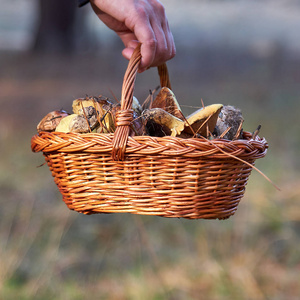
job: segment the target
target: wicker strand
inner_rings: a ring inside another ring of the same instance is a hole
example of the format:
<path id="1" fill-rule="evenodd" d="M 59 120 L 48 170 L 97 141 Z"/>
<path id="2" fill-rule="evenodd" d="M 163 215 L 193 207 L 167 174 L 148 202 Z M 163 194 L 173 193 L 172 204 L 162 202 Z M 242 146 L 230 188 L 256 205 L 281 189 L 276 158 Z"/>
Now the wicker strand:
<path id="1" fill-rule="evenodd" d="M 116 122 L 116 130 L 114 134 L 113 143 L 113 147 L 112 156 L 113 160 L 124 160 L 124 157 L 132 120 L 132 115 L 133 113 L 131 109 L 133 100 L 134 85 L 138 68 L 141 60 L 141 45 L 138 45 L 134 51 L 130 60 L 124 77 L 122 89 L 121 104 L 121 110 L 119 116 L 119 120 L 122 113 L 122 122 Z M 171 85 L 168 71 L 167 66 L 165 63 L 157 67 L 160 80 L 161 87 L 167 87 L 171 89 Z M 124 111 L 124 115 L 122 112 Z"/>
<path id="2" fill-rule="evenodd" d="M 112 156 L 113 160 L 117 161 L 124 160 L 124 156 L 130 129 L 130 125 L 133 118 L 133 111 L 131 110 L 133 98 L 134 85 L 139 64 L 141 60 L 140 45 L 135 49 L 130 60 L 124 77 L 122 89 L 121 104 L 121 109 L 118 115 L 118 120 L 116 124 L 116 130 L 114 134 L 113 142 Z"/>
<path id="3" fill-rule="evenodd" d="M 167 87 L 172 90 L 168 71 L 167 66 L 165 63 L 157 67 L 159 76 L 160 77 L 160 81 L 161 87 Z"/>

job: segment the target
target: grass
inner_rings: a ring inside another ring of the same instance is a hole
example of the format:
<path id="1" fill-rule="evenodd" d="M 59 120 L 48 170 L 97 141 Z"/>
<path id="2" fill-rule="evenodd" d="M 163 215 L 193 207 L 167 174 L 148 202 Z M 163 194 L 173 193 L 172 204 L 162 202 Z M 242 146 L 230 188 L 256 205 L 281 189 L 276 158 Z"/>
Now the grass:
<path id="1" fill-rule="evenodd" d="M 243 198 L 235 215 L 226 221 L 184 220 L 124 214 L 84 216 L 74 212 L 70 212 L 62 201 L 47 166 L 36 168 L 43 163 L 43 156 L 30 152 L 30 139 L 40 118 L 52 109 L 70 106 L 73 99 L 88 91 L 95 93 L 108 90 L 108 83 L 117 94 L 121 77 L 114 78 L 114 73 L 108 74 L 104 82 L 100 83 L 85 76 L 93 67 L 86 62 L 80 67 L 63 68 L 57 77 L 61 62 L 32 58 L 25 60 L 17 57 L 23 70 L 21 76 L 16 67 L 1 75 L 1 106 L 7 109 L 0 112 L 0 130 L 1 146 L 0 169 L 1 202 L 0 219 L 0 299 L 40 300 L 55 299 L 159 299 L 258 300 L 262 299 L 283 300 L 297 299 L 300 292 L 300 238 L 299 233 L 300 225 L 299 200 L 300 192 L 298 151 L 300 143 L 297 128 L 300 92 L 294 79 L 295 73 L 289 73 L 288 65 L 276 82 L 267 73 L 269 67 L 260 64 L 259 73 L 254 67 L 241 75 L 233 72 L 225 77 L 197 78 L 197 74 L 190 80 L 174 76 L 174 90 L 180 102 L 187 106 L 196 106 L 201 96 L 205 103 L 219 102 L 232 104 L 241 108 L 246 119 L 245 128 L 252 131 L 262 122 L 262 135 L 268 139 L 271 147 L 266 157 L 255 165 L 281 187 L 280 193 L 257 172 L 253 171 Z M 149 75 L 141 75 L 137 82 L 139 87 L 137 93 L 152 87 L 147 86 L 156 74 L 149 71 Z M 176 65 L 170 66 L 170 74 L 177 74 Z M 39 77 L 41 61 L 45 64 L 43 74 Z M 14 119 L 8 114 L 15 107 Z M 13 58 L 1 55 L 2 61 L 8 60 Z M 81 69 L 81 75 L 74 71 Z"/>

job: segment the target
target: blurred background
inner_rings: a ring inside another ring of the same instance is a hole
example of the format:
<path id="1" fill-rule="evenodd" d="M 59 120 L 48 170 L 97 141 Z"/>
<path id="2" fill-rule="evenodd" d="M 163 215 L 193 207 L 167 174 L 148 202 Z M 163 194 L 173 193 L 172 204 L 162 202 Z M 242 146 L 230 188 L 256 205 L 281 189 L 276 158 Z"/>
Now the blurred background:
<path id="1" fill-rule="evenodd" d="M 235 215 L 224 221 L 166 219 L 158 217 L 125 214 L 85 216 L 68 210 L 63 202 L 47 166 L 37 167 L 44 163 L 43 155 L 31 153 L 30 139 L 36 132 L 36 126 L 43 116 L 52 110 L 63 109 L 70 111 L 73 99 L 87 95 L 120 96 L 123 76 L 128 63 L 121 55 L 122 45 L 117 36 L 103 25 L 88 6 L 78 9 L 76 1 L 64 0 L 0 0 L 0 205 L 0 299 L 162 299 L 187 300 L 191 299 L 222 300 L 259 299 L 285 300 L 300 299 L 300 179 L 299 175 L 300 121 L 300 0 L 184 0 L 163 0 L 177 47 L 177 56 L 168 63 L 173 90 L 185 113 L 190 113 L 204 101 L 206 105 L 216 103 L 235 105 L 241 109 L 245 118 L 244 130 L 253 131 L 262 124 L 260 135 L 267 139 L 270 147 L 266 157 L 257 161 L 256 166 L 281 188 L 279 192 L 254 169 L 243 198 Z M 135 94 L 142 102 L 150 90 L 158 85 L 158 78 L 155 68 L 137 76 Z"/>

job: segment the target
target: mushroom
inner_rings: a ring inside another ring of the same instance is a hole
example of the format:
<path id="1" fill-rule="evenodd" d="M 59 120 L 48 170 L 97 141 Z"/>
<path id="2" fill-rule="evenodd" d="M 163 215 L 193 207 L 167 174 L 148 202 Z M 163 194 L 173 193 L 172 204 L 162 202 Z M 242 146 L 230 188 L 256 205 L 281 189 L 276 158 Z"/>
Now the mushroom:
<path id="1" fill-rule="evenodd" d="M 55 131 L 56 128 L 62 119 L 63 118 L 69 115 L 68 114 L 68 113 L 62 110 L 58 110 L 60 111 L 53 111 L 49 113 L 41 120 L 37 126 L 37 131 L 39 132 L 44 131 L 48 131 L 50 132 Z"/>
<path id="2" fill-rule="evenodd" d="M 132 109 L 139 115 L 141 115 L 143 110 L 141 105 L 140 104 L 138 100 L 135 96 L 133 96 Z"/>
<path id="3" fill-rule="evenodd" d="M 159 92 L 153 102 L 151 108 L 160 108 L 164 110 L 168 113 L 182 120 L 184 119 L 182 114 L 181 109 L 174 94 L 169 88 L 165 87 L 163 87 Z"/>
<path id="4" fill-rule="evenodd" d="M 242 130 L 241 126 L 242 126 L 244 120 L 240 109 L 238 109 L 233 106 L 224 106 L 218 116 L 216 125 L 215 132 L 214 131 L 215 136 L 230 140 L 237 139 L 242 137 Z"/>
<path id="5" fill-rule="evenodd" d="M 56 128 L 56 132 L 62 132 L 66 133 L 70 132 L 79 133 L 87 133 L 91 131 L 91 129 L 89 125 L 88 120 L 83 116 L 75 114 L 72 114 L 62 119 L 58 126 Z"/>
<path id="6" fill-rule="evenodd" d="M 168 135 L 175 136 L 179 133 L 177 130 L 177 128 L 185 123 L 182 120 L 167 112 L 161 108 L 153 108 L 151 109 L 147 109 L 143 111 L 142 116 L 143 119 L 146 125 L 147 130 L 149 135 L 154 136 L 163 136 Z"/>
<path id="7" fill-rule="evenodd" d="M 210 133 L 214 131 L 219 114 L 223 106 L 222 104 L 213 104 L 200 109 L 196 111 L 187 117 L 185 122 L 181 124 L 175 129 L 179 132 L 178 136 L 192 135 L 199 134 L 204 137 L 208 137 Z"/>

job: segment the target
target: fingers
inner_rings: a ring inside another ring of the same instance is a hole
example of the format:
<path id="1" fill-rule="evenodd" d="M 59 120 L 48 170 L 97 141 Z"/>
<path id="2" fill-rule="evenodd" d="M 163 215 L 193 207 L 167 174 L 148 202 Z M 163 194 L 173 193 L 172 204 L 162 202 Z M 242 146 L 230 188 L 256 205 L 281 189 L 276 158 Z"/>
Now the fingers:
<path id="1" fill-rule="evenodd" d="M 130 58 L 134 48 L 138 45 L 138 41 L 142 44 L 141 49 L 142 58 L 139 71 L 142 72 L 147 68 L 157 66 L 174 57 L 176 52 L 173 36 L 170 30 L 164 7 L 156 0 L 149 3 L 151 4 L 145 5 L 145 4 L 135 8 L 136 14 L 131 14 L 129 18 L 125 22 L 126 26 L 131 29 L 132 35 L 126 34 L 120 36 L 125 46 L 125 48 L 122 53 L 125 58 Z"/>
<path id="2" fill-rule="evenodd" d="M 142 58 L 141 62 L 140 73 L 149 67 L 157 66 L 174 57 L 176 52 L 175 47 L 173 36 L 170 30 L 164 8 L 159 2 L 154 7 L 156 13 L 148 14 L 149 19 L 147 23 L 143 20 L 144 27 L 140 25 L 135 27 L 136 29 L 135 34 L 138 40 L 142 43 L 141 50 Z"/>
<path id="3" fill-rule="evenodd" d="M 174 57 L 176 51 L 173 36 L 170 30 L 169 26 L 163 5 L 157 0 L 90 0 L 92 6 L 99 17 L 108 27 L 116 32 L 123 41 L 125 48 L 122 53 L 125 58 L 130 59 L 134 49 L 140 41 L 141 45 L 141 50 L 142 57 L 139 71 L 141 72 L 150 67 L 157 66 Z"/>
<path id="4" fill-rule="evenodd" d="M 130 41 L 126 43 L 123 41 L 125 46 L 126 44 L 127 46 L 127 47 L 123 49 L 122 54 L 126 59 L 130 60 L 131 57 L 135 48 L 139 45 L 139 42 L 133 38 L 135 38 L 135 36 L 133 37 L 129 40 Z"/>
<path id="5" fill-rule="evenodd" d="M 175 47 L 173 36 L 169 28 L 166 18 L 164 22 L 160 24 L 156 22 L 151 22 L 152 29 L 154 34 L 154 39 L 156 42 L 155 46 L 147 43 L 142 44 L 141 53 L 142 51 L 142 67 L 157 66 L 174 57 L 176 52 Z M 149 57 L 151 61 L 147 61 L 146 57 Z"/>

